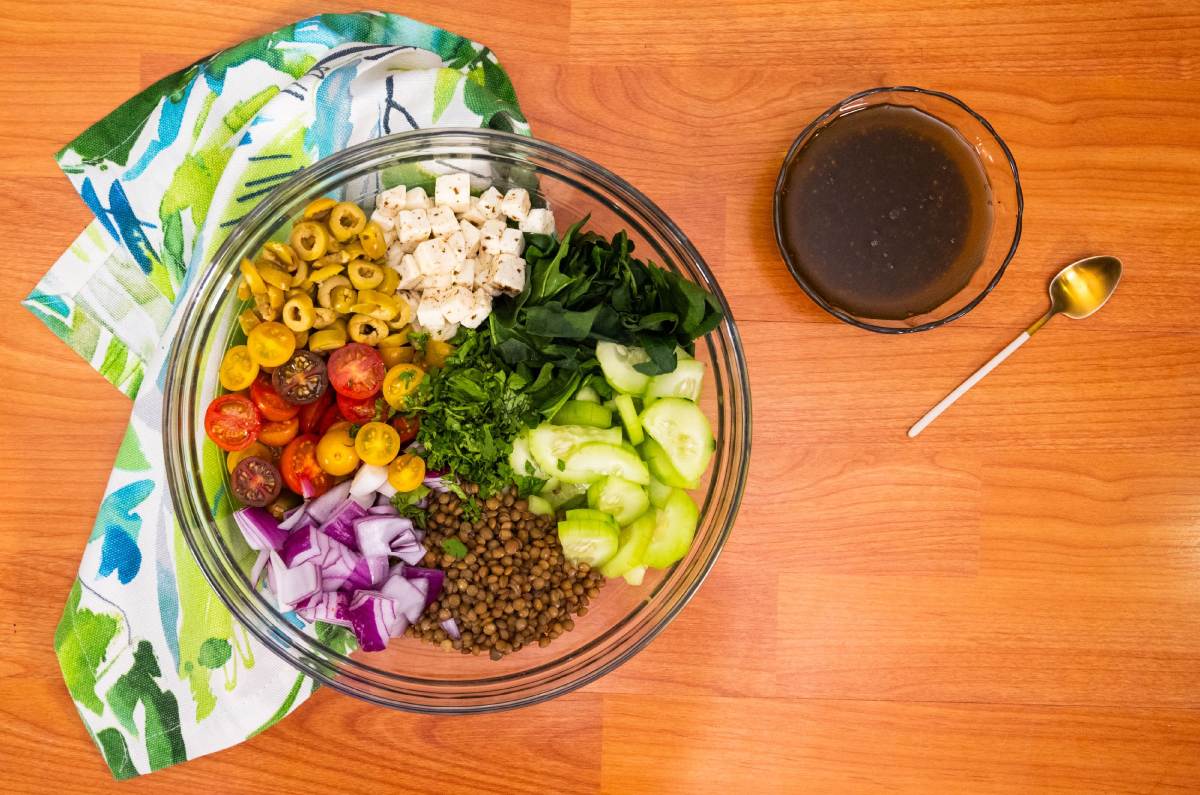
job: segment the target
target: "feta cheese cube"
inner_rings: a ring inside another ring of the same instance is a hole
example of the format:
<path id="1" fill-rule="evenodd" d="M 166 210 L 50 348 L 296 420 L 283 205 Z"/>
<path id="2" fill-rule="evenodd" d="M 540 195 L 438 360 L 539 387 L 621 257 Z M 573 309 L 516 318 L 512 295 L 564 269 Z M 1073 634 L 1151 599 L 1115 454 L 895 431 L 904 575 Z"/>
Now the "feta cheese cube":
<path id="1" fill-rule="evenodd" d="M 382 212 L 388 215 L 395 216 L 402 210 L 406 209 L 406 199 L 407 191 L 405 185 L 399 185 L 384 191 L 377 196 L 376 203 L 376 212 Z"/>
<path id="2" fill-rule="evenodd" d="M 489 279 L 491 283 L 501 291 L 513 295 L 520 293 L 525 283 L 525 260 L 512 254 L 502 253 L 495 258 Z"/>
<path id="3" fill-rule="evenodd" d="M 458 324 L 469 315 L 473 307 L 474 299 L 472 289 L 455 285 L 442 291 L 442 313 L 446 323 Z"/>
<path id="4" fill-rule="evenodd" d="M 461 219 L 476 225 L 480 225 L 489 219 L 483 212 L 480 207 L 479 199 L 475 197 L 471 197 L 468 208 L 460 215 Z"/>
<path id="5" fill-rule="evenodd" d="M 457 261 L 466 260 L 466 246 L 465 239 L 461 231 L 456 231 L 444 238 L 448 245 L 449 249 Z"/>
<path id="6" fill-rule="evenodd" d="M 419 186 L 408 190 L 406 194 L 405 208 L 409 210 L 420 209 L 428 209 L 433 205 L 425 190 Z"/>
<path id="7" fill-rule="evenodd" d="M 473 329 L 478 328 L 492 312 L 492 294 L 482 289 L 475 289 L 472 294 L 472 308 L 461 322 L 463 326 Z"/>
<path id="8" fill-rule="evenodd" d="M 446 241 L 442 239 L 432 239 L 423 241 L 417 245 L 414 255 L 423 276 L 436 275 L 443 272 L 452 273 L 455 261 Z"/>
<path id="9" fill-rule="evenodd" d="M 440 295 L 440 291 L 425 290 L 416 311 L 416 318 L 418 325 L 431 332 L 444 326 L 446 322 L 444 316 Z"/>
<path id="10" fill-rule="evenodd" d="M 383 233 L 384 241 L 388 246 L 397 241 L 398 236 L 397 223 L 397 217 L 381 211 L 377 209 L 371 215 L 370 220 L 378 225 Z"/>
<path id="11" fill-rule="evenodd" d="M 419 242 L 429 238 L 432 231 L 427 211 L 423 209 L 403 210 L 399 215 L 399 239 L 401 243 Z"/>
<path id="12" fill-rule="evenodd" d="M 531 201 L 527 190 L 523 188 L 513 188 L 504 195 L 500 207 L 501 213 L 508 218 L 518 222 L 525 219 L 531 207 Z"/>
<path id="13" fill-rule="evenodd" d="M 403 254 L 399 265 L 400 281 L 398 285 L 398 289 L 403 290 L 410 290 L 421 286 L 423 277 L 420 268 L 414 255 L 412 254 Z"/>
<path id="14" fill-rule="evenodd" d="M 442 206 L 432 208 L 428 211 L 428 215 L 431 227 L 432 234 L 437 237 L 445 237 L 459 230 L 458 222 L 452 210 L 448 207 Z"/>
<path id="15" fill-rule="evenodd" d="M 470 221 L 464 219 L 459 221 L 459 228 L 464 240 L 464 257 L 474 257 L 479 253 L 480 237 L 481 237 L 479 228 Z"/>
<path id="16" fill-rule="evenodd" d="M 481 252 L 480 256 L 476 259 L 474 286 L 477 290 L 482 290 L 492 296 L 498 294 L 499 290 L 492 282 L 491 278 L 494 267 L 494 259 L 489 255 Z"/>
<path id="17" fill-rule="evenodd" d="M 501 240 L 506 227 L 504 221 L 497 219 L 492 219 L 485 222 L 481 228 L 480 233 L 481 234 L 480 243 L 481 249 L 485 252 L 493 255 L 501 253 Z"/>
<path id="18" fill-rule="evenodd" d="M 499 252 L 519 256 L 523 253 L 524 245 L 524 234 L 519 228 L 504 228 L 499 243 Z"/>
<path id="19" fill-rule="evenodd" d="M 555 233 L 555 224 L 553 215 L 549 209 L 543 208 L 530 209 L 525 219 L 521 221 L 519 227 L 521 231 L 530 234 L 539 234 L 550 235 Z"/>
<path id="20" fill-rule="evenodd" d="M 469 258 L 463 260 L 456 265 L 453 274 L 453 283 L 470 289 L 475 286 L 477 260 L 473 258 Z"/>
<path id="21" fill-rule="evenodd" d="M 457 333 L 459 329 L 459 324 L 458 323 L 448 324 L 440 328 L 429 330 L 431 338 L 441 341 L 446 341 L 452 339 Z"/>
<path id="22" fill-rule="evenodd" d="M 478 209 L 485 220 L 498 218 L 501 212 L 500 208 L 503 200 L 503 195 L 493 186 L 491 186 L 478 197 L 477 204 Z"/>
<path id="23" fill-rule="evenodd" d="M 447 207 L 456 213 L 464 212 L 469 208 L 470 200 L 470 175 L 464 172 L 440 176 L 435 181 L 435 201 L 437 205 Z"/>

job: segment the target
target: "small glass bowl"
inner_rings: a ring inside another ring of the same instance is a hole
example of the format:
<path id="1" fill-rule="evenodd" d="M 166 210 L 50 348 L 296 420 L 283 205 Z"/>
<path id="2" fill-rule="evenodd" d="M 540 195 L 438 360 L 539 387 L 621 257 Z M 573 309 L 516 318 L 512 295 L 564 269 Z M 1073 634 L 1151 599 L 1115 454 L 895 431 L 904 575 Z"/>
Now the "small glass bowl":
<path id="1" fill-rule="evenodd" d="M 751 438 L 750 394 L 740 339 L 721 290 L 697 250 L 661 210 L 623 180 L 598 165 L 551 144 L 504 133 L 482 130 L 434 130 L 409 132 L 373 140 L 320 161 L 274 191 L 232 231 L 180 310 L 182 319 L 168 365 L 164 405 L 165 451 L 170 491 L 184 537 L 206 577 L 233 615 L 272 651 L 309 676 L 340 691 L 385 706 L 426 713 L 486 712 L 536 703 L 580 687 L 621 665 L 662 631 L 699 588 L 730 534 L 745 485 Z M 694 495 L 701 505 L 701 521 L 690 554 L 668 571 L 649 571 L 643 584 L 634 588 L 619 579 L 608 582 L 575 627 L 545 648 L 528 647 L 499 661 L 442 650 L 411 638 L 394 639 L 383 652 L 348 654 L 321 641 L 290 614 L 285 615 L 249 585 L 248 570 L 254 557 L 232 522 L 227 475 L 220 452 L 204 434 L 202 414 L 219 391 L 217 368 L 235 330 L 240 304 L 234 293 L 240 258 L 254 255 L 266 240 L 281 239 L 309 201 L 325 194 L 359 202 L 369 211 L 381 189 L 457 170 L 470 172 L 478 188 L 489 181 L 504 189 L 519 184 L 554 209 L 560 229 L 590 213 L 589 227 L 607 235 L 626 229 L 639 256 L 663 265 L 714 292 L 726 311 L 721 326 L 697 342 L 696 356 L 709 365 L 701 404 L 713 426 L 718 445 L 709 474 Z"/>
<path id="2" fill-rule="evenodd" d="M 986 120 L 960 100 L 946 93 L 909 86 L 871 88 L 850 96 L 828 109 L 807 126 L 791 145 L 782 165 L 774 194 L 774 228 L 778 248 L 794 279 L 813 301 L 826 311 L 844 322 L 874 332 L 896 334 L 924 331 L 939 327 L 965 315 L 981 302 L 999 282 L 1017 249 L 1022 227 L 1023 197 L 1016 163 L 1007 145 Z M 976 150 L 992 192 L 993 224 L 982 263 L 962 289 L 933 310 L 901 320 L 891 320 L 858 316 L 837 306 L 821 294 L 792 259 L 783 237 L 783 204 L 781 196 L 785 186 L 785 177 L 793 161 L 811 139 L 839 117 L 874 106 L 885 104 L 915 108 L 935 117 L 956 130 Z"/>

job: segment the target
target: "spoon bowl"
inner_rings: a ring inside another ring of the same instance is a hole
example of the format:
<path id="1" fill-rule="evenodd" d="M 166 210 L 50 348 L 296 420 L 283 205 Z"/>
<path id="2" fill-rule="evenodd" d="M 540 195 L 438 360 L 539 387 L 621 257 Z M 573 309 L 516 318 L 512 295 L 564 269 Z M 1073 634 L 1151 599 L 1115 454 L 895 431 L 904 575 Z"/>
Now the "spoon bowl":
<path id="1" fill-rule="evenodd" d="M 1085 258 L 1063 268 L 1052 280 L 1049 288 L 1052 310 L 1074 319 L 1083 319 L 1097 311 L 1109 300 L 1122 276 L 1122 262 L 1116 257 L 1102 255 Z"/>

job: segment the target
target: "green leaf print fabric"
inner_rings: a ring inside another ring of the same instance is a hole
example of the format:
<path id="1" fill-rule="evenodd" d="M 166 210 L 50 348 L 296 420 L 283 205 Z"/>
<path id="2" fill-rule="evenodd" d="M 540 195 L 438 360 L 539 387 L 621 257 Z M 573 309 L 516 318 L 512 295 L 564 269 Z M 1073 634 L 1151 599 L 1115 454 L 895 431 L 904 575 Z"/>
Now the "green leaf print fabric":
<path id="1" fill-rule="evenodd" d="M 165 484 L 161 424 L 163 364 L 177 322 L 173 309 L 230 230 L 271 190 L 305 167 L 343 148 L 378 136 L 431 126 L 481 126 L 529 134 L 510 80 L 488 49 L 453 34 L 394 14 L 364 13 L 314 16 L 216 54 L 149 86 L 61 150 L 57 160 L 96 217 L 24 301 L 24 305 L 133 401 L 132 417 L 53 642 L 68 690 L 115 778 L 124 779 L 228 747 L 267 729 L 305 701 L 316 685 L 267 650 L 238 624 L 213 592 L 185 545 Z M 320 624 L 306 630 L 345 650 L 353 649 L 353 638 Z"/>

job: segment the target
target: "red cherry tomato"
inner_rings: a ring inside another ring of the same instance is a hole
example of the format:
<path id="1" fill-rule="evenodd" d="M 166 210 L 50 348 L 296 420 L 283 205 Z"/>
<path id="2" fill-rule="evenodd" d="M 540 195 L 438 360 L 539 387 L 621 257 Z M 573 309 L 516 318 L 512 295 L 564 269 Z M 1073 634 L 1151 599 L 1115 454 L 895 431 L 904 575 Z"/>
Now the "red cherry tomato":
<path id="1" fill-rule="evenodd" d="M 382 421 L 386 418 L 382 415 L 387 411 L 387 405 L 377 397 L 373 396 L 362 399 L 356 399 L 338 393 L 337 404 L 342 417 L 349 422 L 360 424 L 376 420 Z"/>
<path id="2" fill-rule="evenodd" d="M 420 425 L 419 417 L 411 416 L 398 415 L 392 418 L 391 423 L 395 430 L 399 433 L 401 445 L 407 444 L 415 439 L 419 431 Z"/>
<path id="3" fill-rule="evenodd" d="M 315 433 L 320 436 L 324 436 L 332 426 L 344 420 L 339 408 L 335 403 L 327 406 L 318 423 Z"/>
<path id="4" fill-rule="evenodd" d="M 292 491 L 307 499 L 322 494 L 333 485 L 333 478 L 320 468 L 315 452 L 319 438 L 311 433 L 295 437 L 283 450 L 279 466 L 284 480 Z"/>
<path id="5" fill-rule="evenodd" d="M 254 443 L 261 426 L 261 417 L 253 402 L 243 394 L 228 394 L 219 397 L 212 401 L 206 410 L 204 422 L 207 435 L 221 448 L 231 452 L 245 449 Z"/>
<path id="6" fill-rule="evenodd" d="M 361 343 L 351 343 L 335 350 L 330 356 L 327 365 L 329 381 L 332 386 L 340 395 L 360 399 L 373 396 L 380 390 L 386 371 L 382 358 L 374 348 Z"/>
<path id="7" fill-rule="evenodd" d="M 265 374 L 260 374 L 250 387 L 250 395 L 258 409 L 266 419 L 275 422 L 289 420 L 299 413 L 300 407 L 289 403 L 276 392 L 270 377 Z"/>
<path id="8" fill-rule="evenodd" d="M 300 433 L 316 433 L 324 413 L 333 403 L 332 393 L 327 389 L 316 401 L 302 406 L 299 413 Z"/>

